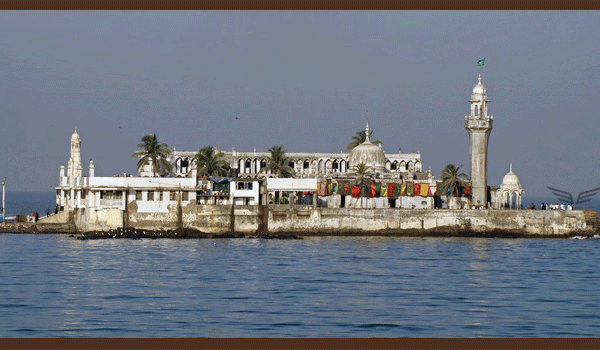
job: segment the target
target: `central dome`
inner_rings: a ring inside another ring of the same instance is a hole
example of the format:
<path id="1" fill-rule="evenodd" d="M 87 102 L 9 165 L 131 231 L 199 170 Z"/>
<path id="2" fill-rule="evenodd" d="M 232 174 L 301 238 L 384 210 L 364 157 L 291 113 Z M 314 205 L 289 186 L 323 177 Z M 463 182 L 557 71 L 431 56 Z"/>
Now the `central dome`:
<path id="1" fill-rule="evenodd" d="M 351 169 L 361 163 L 363 163 L 370 168 L 371 172 L 385 172 L 386 158 L 382 148 L 371 143 L 369 137 L 370 132 L 368 123 L 367 122 L 365 141 L 354 148 L 347 159 Z"/>
<path id="2" fill-rule="evenodd" d="M 367 166 L 371 168 L 374 172 L 383 172 L 385 169 L 386 158 L 383 150 L 379 147 L 373 144 L 367 139 L 365 142 L 355 147 L 351 152 L 349 156 L 348 161 L 351 167 L 354 167 L 361 163 L 363 163 Z"/>

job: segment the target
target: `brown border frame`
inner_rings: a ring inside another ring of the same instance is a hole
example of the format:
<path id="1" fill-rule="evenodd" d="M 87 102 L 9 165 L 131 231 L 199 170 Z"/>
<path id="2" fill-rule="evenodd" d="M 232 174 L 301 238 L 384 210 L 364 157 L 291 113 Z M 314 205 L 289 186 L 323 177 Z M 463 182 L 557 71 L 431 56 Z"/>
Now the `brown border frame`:
<path id="1" fill-rule="evenodd" d="M 495 1 L 473 0 L 432 0 L 428 1 L 422 0 L 345 0 L 341 1 L 329 0 L 304 0 L 300 1 L 272 0 L 172 0 L 168 1 L 146 0 L 127 0 L 123 1 L 111 0 L 61 0 L 57 1 L 41 0 L 0 0 L 0 10 L 541 10 L 600 10 L 600 2 L 591 0 L 556 1 L 538 0 L 515 0 Z"/>

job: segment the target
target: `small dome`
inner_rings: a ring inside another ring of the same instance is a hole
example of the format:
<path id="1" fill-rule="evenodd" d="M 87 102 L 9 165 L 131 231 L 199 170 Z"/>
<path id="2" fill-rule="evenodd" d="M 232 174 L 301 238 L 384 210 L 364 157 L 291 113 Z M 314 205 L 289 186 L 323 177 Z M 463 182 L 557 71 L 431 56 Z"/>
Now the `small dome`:
<path id="1" fill-rule="evenodd" d="M 478 83 L 473 89 L 472 93 L 475 94 L 479 94 L 479 95 L 487 93 L 485 88 L 481 82 L 481 75 L 479 75 L 478 79 Z"/>
<path id="2" fill-rule="evenodd" d="M 517 175 L 513 173 L 512 168 L 512 163 L 510 166 L 510 170 L 504 177 L 502 183 L 502 185 L 520 185 L 520 183 Z"/>
<path id="3" fill-rule="evenodd" d="M 77 130 L 77 128 L 75 128 L 75 130 L 71 137 L 71 141 L 74 142 L 80 142 L 81 140 L 81 138 Z"/>

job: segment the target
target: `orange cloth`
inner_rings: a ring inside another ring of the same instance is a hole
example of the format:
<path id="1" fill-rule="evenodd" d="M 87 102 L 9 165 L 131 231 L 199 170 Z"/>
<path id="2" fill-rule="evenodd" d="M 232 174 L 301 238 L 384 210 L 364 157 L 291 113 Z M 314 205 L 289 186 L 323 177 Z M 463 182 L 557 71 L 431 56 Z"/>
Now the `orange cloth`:
<path id="1" fill-rule="evenodd" d="M 420 196 L 427 197 L 429 192 L 429 185 L 425 183 L 422 183 L 420 187 Z"/>

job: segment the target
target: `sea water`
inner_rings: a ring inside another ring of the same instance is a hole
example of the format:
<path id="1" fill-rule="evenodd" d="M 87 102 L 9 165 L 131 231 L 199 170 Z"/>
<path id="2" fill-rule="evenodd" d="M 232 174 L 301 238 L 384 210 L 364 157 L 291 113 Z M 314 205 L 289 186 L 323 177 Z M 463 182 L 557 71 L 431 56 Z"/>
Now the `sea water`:
<path id="1" fill-rule="evenodd" d="M 308 238 L 301 240 L 228 239 L 150 240 L 78 240 L 67 235 L 0 234 L 0 337 L 596 337 L 600 335 L 600 271 L 596 265 L 600 252 L 600 239 L 530 239 L 339 237 Z"/>

